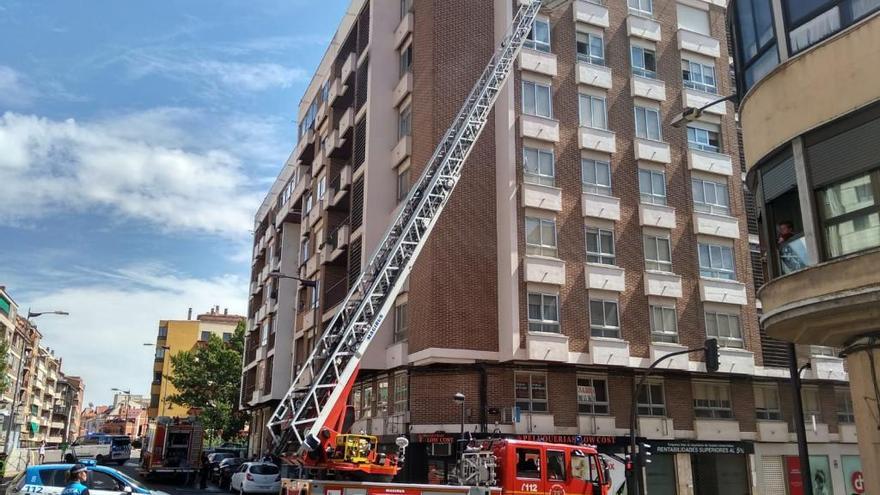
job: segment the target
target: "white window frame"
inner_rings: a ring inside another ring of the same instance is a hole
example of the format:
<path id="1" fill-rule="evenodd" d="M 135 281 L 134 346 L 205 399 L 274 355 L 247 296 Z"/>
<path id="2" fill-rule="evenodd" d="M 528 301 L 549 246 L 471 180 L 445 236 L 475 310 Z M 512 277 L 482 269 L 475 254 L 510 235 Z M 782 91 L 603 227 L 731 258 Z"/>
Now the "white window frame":
<path id="1" fill-rule="evenodd" d="M 523 146 L 523 162 L 524 182 L 548 186 L 555 186 L 555 152 L 552 150 Z M 547 158 L 549 158 L 549 172 L 543 169 Z M 534 155 L 534 160 L 537 161 L 537 168 L 532 164 L 532 160 L 529 155 Z"/>
<path id="2" fill-rule="evenodd" d="M 634 106 L 634 112 L 636 135 L 639 138 L 657 142 L 662 142 L 662 125 L 658 109 L 639 106 Z M 653 133 L 650 127 L 651 122 L 656 124 L 656 134 Z"/>
<path id="3" fill-rule="evenodd" d="M 631 45 L 630 53 L 631 55 L 631 70 L 634 75 L 649 79 L 657 79 L 657 55 L 654 49 L 636 45 Z M 647 64 L 649 59 L 648 54 L 653 62 L 652 64 Z M 648 66 L 653 65 L 653 70 Z"/>
<path id="4" fill-rule="evenodd" d="M 589 227 L 585 227 L 587 256 L 587 262 L 608 265 L 615 265 L 616 259 L 614 230 L 610 229 L 598 227 Z M 592 235 L 595 239 L 595 243 L 597 250 L 590 251 L 590 238 Z"/>
<path id="5" fill-rule="evenodd" d="M 527 48 L 543 52 L 550 53 L 551 51 L 551 26 L 548 18 L 538 17 L 534 21 L 532 27 L 527 36 L 523 46 Z M 538 40 L 537 38 L 539 30 L 546 34 L 546 40 Z"/>
<path id="6" fill-rule="evenodd" d="M 707 339 L 712 338 L 717 339 L 719 347 L 744 348 L 744 342 L 740 315 L 719 310 L 713 309 L 704 309 L 704 319 Z"/>
<path id="7" fill-rule="evenodd" d="M 694 204 L 695 211 L 719 215 L 729 216 L 730 212 L 729 189 L 726 181 L 705 179 L 700 177 L 692 177 L 691 181 Z M 714 195 L 714 200 L 708 198 Z"/>
<path id="8" fill-rule="evenodd" d="M 665 388 L 663 381 L 659 380 L 647 380 L 638 391 L 637 396 L 637 406 L 639 415 L 649 417 L 666 417 Z M 647 402 L 642 401 L 641 395 L 642 389 L 646 395 Z M 658 389 L 660 398 L 656 397 Z M 653 387 L 660 387 L 657 389 Z"/>
<path id="9" fill-rule="evenodd" d="M 698 254 L 700 273 L 701 278 L 719 279 L 728 280 L 736 280 L 736 270 L 735 255 L 732 246 L 719 244 L 715 244 L 708 242 L 698 242 Z"/>
<path id="10" fill-rule="evenodd" d="M 610 162 L 586 158 L 581 158 L 582 192 L 605 196 L 612 196 L 611 173 L 611 169 Z M 607 170 L 608 184 L 601 184 L 597 181 L 600 179 L 599 168 Z M 596 182 L 587 182 L 587 170 L 592 170 L 592 174 Z"/>
<path id="11" fill-rule="evenodd" d="M 557 228 L 555 219 L 551 219 L 535 217 L 525 217 L 526 233 L 526 254 L 539 256 L 558 257 Z M 540 238 L 537 244 L 529 241 L 529 225 L 537 223 L 537 231 Z M 553 234 L 552 239 L 544 239 L 544 228 L 551 225 Z"/>
<path id="12" fill-rule="evenodd" d="M 514 400 L 516 405 L 524 412 L 530 412 L 545 413 L 549 412 L 548 402 L 549 388 L 546 374 L 538 372 L 521 372 L 517 371 L 515 374 L 515 381 Z M 516 385 L 521 382 L 521 377 L 528 377 L 527 383 L 528 389 L 528 398 L 523 398 L 517 397 L 516 390 Z M 544 398 L 536 397 L 534 384 L 543 382 Z"/>
<path id="13" fill-rule="evenodd" d="M 586 127 L 603 130 L 607 130 L 608 126 L 606 98 L 588 94 L 580 93 L 578 94 L 579 124 L 582 127 Z"/>
<path id="14" fill-rule="evenodd" d="M 372 383 L 364 383 L 362 386 L 361 418 L 373 418 L 372 405 L 374 397 L 374 392 Z"/>
<path id="15" fill-rule="evenodd" d="M 693 126 L 687 126 L 688 147 L 691 149 L 695 149 L 709 152 L 720 153 L 721 147 L 721 143 L 720 132 L 699 127 Z M 714 134 L 718 145 L 711 145 L 711 134 Z"/>
<path id="16" fill-rule="evenodd" d="M 393 342 L 395 343 L 407 341 L 408 337 L 408 314 L 407 303 L 403 303 L 395 306 L 394 311 L 394 319 Z"/>
<path id="17" fill-rule="evenodd" d="M 522 106 L 521 110 L 523 114 L 528 115 L 551 119 L 553 118 L 552 91 L 552 87 L 548 85 L 532 81 L 522 80 Z M 546 96 L 547 112 L 543 114 L 539 112 L 539 96 Z M 535 106 L 532 110 L 528 108 L 528 100 L 530 94 Z"/>
<path id="18" fill-rule="evenodd" d="M 619 305 L 618 301 L 613 299 L 593 298 L 589 298 L 589 306 L 590 328 L 592 337 L 621 338 L 621 332 L 619 314 Z M 599 317 L 597 309 L 593 305 L 600 305 L 602 310 L 601 319 L 602 323 L 595 322 L 593 317 Z M 609 318 L 613 313 L 613 319 L 609 324 Z M 613 307 L 613 311 L 609 310 Z"/>
<path id="19" fill-rule="evenodd" d="M 323 200 L 326 194 L 327 184 L 326 175 L 319 177 L 317 185 L 317 197 L 318 201 Z"/>
<path id="20" fill-rule="evenodd" d="M 640 200 L 641 203 L 667 206 L 667 198 L 666 175 L 665 171 L 646 168 L 639 168 L 638 173 L 639 182 Z M 661 181 L 657 182 L 654 180 L 659 177 Z M 662 186 L 662 190 L 658 190 L 658 185 Z"/>
<path id="21" fill-rule="evenodd" d="M 653 0 L 628 0 L 628 6 L 630 12 L 651 17 L 653 17 Z"/>
<path id="22" fill-rule="evenodd" d="M 733 419 L 733 410 L 731 396 L 731 389 L 728 383 L 704 381 L 693 381 L 693 405 L 695 418 L 718 419 Z"/>
<path id="23" fill-rule="evenodd" d="M 649 305 L 650 322 L 652 342 L 665 343 L 679 343 L 679 336 L 677 326 L 677 314 L 675 305 L 668 303 L 654 303 Z M 671 328 L 667 328 L 666 319 L 671 313 L 672 319 L 672 324 Z"/>
<path id="24" fill-rule="evenodd" d="M 378 379 L 376 387 L 377 417 L 382 417 L 387 415 L 388 411 L 390 387 L 389 380 L 387 375 Z"/>
<path id="25" fill-rule="evenodd" d="M 408 167 L 403 170 L 398 172 L 397 177 L 397 196 L 398 202 L 404 200 L 407 196 L 412 186 L 411 181 L 411 175 L 410 168 Z"/>
<path id="26" fill-rule="evenodd" d="M 413 58 L 412 43 L 410 43 L 400 50 L 399 55 L 399 77 L 402 78 L 408 73 L 412 72 Z"/>
<path id="27" fill-rule="evenodd" d="M 578 60 L 592 65 L 605 66 L 605 54 L 604 39 L 602 35 L 590 32 L 580 31 L 576 31 L 576 50 Z M 594 53 L 594 46 L 600 47 L 600 53 Z M 583 46 L 587 49 L 587 53 L 582 53 L 579 49 Z M 593 44 L 598 39 L 598 45 Z"/>
<path id="28" fill-rule="evenodd" d="M 667 273 L 673 273 L 671 254 L 671 239 L 668 235 L 648 234 L 643 234 L 643 248 L 646 270 Z M 669 259 L 662 259 L 660 245 L 666 244 L 666 251 L 669 255 Z M 648 248 L 649 244 L 653 246 L 657 256 L 653 258 L 649 257 Z"/>
<path id="29" fill-rule="evenodd" d="M 610 399 L 608 383 L 608 377 L 596 375 L 578 374 L 576 380 L 576 385 L 577 389 L 576 394 L 578 405 L 578 413 L 584 415 L 610 415 Z M 580 393 L 581 387 L 592 387 L 594 391 L 593 396 L 593 400 L 589 400 L 586 395 Z M 597 400 L 599 394 L 595 392 L 598 389 L 597 382 L 601 382 L 601 386 L 604 390 L 605 401 Z"/>
<path id="30" fill-rule="evenodd" d="M 855 423 L 855 419 L 853 405 L 852 396 L 849 389 L 835 388 L 835 400 L 837 416 L 839 424 L 851 424 Z"/>
<path id="31" fill-rule="evenodd" d="M 551 294 L 536 292 L 527 292 L 527 308 L 528 328 L 529 332 L 554 333 L 561 333 L 560 320 L 559 298 L 557 294 Z M 533 318 L 531 313 L 532 299 L 537 298 L 540 305 L 541 319 Z M 551 313 L 551 300 L 553 310 L 555 310 L 555 317 Z"/>
<path id="32" fill-rule="evenodd" d="M 819 395 L 819 389 L 814 386 L 803 386 L 801 389 L 801 396 L 803 407 L 803 417 L 805 422 L 811 422 L 814 415 L 817 423 L 822 423 L 821 410 L 821 399 Z"/>
<path id="33" fill-rule="evenodd" d="M 717 82 L 715 66 L 692 61 L 687 59 L 682 59 L 682 74 L 683 84 L 685 87 L 712 94 L 717 94 Z M 707 77 L 707 73 L 712 75 Z"/>
<path id="34" fill-rule="evenodd" d="M 408 136 L 411 136 L 412 130 L 412 119 L 411 106 L 408 104 L 401 108 L 398 114 L 398 141 Z"/>
<path id="35" fill-rule="evenodd" d="M 408 410 L 408 375 L 406 371 L 401 371 L 394 374 L 393 410 L 395 414 L 398 414 Z"/>
<path id="36" fill-rule="evenodd" d="M 778 385 L 774 384 L 755 384 L 754 388 L 756 417 L 758 420 L 775 421 L 782 420 L 781 403 Z M 770 403 L 775 401 L 775 405 Z"/>

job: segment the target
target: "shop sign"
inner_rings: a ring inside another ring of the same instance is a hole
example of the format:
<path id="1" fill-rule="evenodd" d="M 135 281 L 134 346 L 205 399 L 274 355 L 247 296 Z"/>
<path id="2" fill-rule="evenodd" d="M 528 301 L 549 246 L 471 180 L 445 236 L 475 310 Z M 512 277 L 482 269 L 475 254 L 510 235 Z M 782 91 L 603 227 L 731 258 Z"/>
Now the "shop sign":
<path id="1" fill-rule="evenodd" d="M 841 456 L 842 468 L 847 495 L 860 495 L 865 493 L 865 488 L 860 457 L 858 456 L 845 455 Z"/>
<path id="2" fill-rule="evenodd" d="M 562 444 L 581 445 L 625 445 L 629 443 L 629 437 L 581 435 L 563 435 L 549 434 L 545 435 L 537 434 L 519 434 L 510 437 L 519 440 L 541 442 Z"/>
<path id="3" fill-rule="evenodd" d="M 662 442 L 652 441 L 653 451 L 658 454 L 673 454 L 677 453 L 700 454 L 731 454 L 735 455 L 750 454 L 754 452 L 752 443 L 743 442 L 704 442 L 682 441 L 668 441 Z"/>
<path id="4" fill-rule="evenodd" d="M 433 433 L 431 434 L 417 434 L 415 440 L 418 443 L 447 444 L 451 444 L 455 442 L 453 436 L 443 433 Z"/>

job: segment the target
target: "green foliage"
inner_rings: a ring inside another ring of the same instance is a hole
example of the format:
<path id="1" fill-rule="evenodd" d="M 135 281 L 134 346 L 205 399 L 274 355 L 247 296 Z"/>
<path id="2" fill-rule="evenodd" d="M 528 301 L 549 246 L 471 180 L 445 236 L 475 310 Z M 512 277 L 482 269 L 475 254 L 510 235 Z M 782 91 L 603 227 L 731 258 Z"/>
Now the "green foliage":
<path id="1" fill-rule="evenodd" d="M 10 361 L 12 358 L 9 341 L 4 337 L 0 337 L 0 356 L 6 356 L 6 359 L 0 361 L 0 395 L 4 394 L 11 385 L 8 373 L 10 366 Z"/>
<path id="2" fill-rule="evenodd" d="M 243 358 L 245 325 L 243 321 L 237 325 L 231 341 L 225 342 L 213 333 L 205 345 L 189 351 L 181 351 L 171 357 L 172 375 L 164 377 L 177 388 L 177 392 L 166 399 L 171 403 L 185 407 L 201 409 L 200 419 L 209 432 L 227 439 L 235 437 L 244 427 L 248 420 L 247 412 L 238 410 Z"/>

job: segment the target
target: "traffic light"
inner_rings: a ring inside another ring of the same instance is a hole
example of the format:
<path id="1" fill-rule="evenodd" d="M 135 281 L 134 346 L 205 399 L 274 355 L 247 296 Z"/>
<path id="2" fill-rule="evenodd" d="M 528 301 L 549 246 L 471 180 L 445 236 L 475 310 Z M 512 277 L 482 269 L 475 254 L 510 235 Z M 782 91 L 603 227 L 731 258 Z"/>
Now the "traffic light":
<path id="1" fill-rule="evenodd" d="M 706 367 L 708 372 L 716 372 L 719 368 L 719 355 L 717 339 L 712 338 L 705 341 L 705 359 Z"/>
<path id="2" fill-rule="evenodd" d="M 651 459 L 652 454 L 651 449 L 651 445 L 646 443 L 640 443 L 638 447 L 639 465 L 646 467 L 652 462 Z"/>

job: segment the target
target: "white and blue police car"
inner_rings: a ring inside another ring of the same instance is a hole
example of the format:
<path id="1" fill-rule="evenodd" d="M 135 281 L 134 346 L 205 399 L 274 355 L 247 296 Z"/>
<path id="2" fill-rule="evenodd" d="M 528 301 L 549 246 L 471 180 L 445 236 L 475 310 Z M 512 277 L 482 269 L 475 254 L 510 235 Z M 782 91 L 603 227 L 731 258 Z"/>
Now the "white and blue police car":
<path id="1" fill-rule="evenodd" d="M 30 466 L 11 481 L 6 490 L 6 495 L 24 495 L 33 494 L 60 495 L 67 485 L 67 475 L 73 464 L 45 464 Z M 88 469 L 88 479 L 86 483 L 91 495 L 169 495 L 164 492 L 151 490 L 129 476 L 115 469 L 98 465 L 93 461 L 81 459 L 80 463 L 86 465 Z"/>

